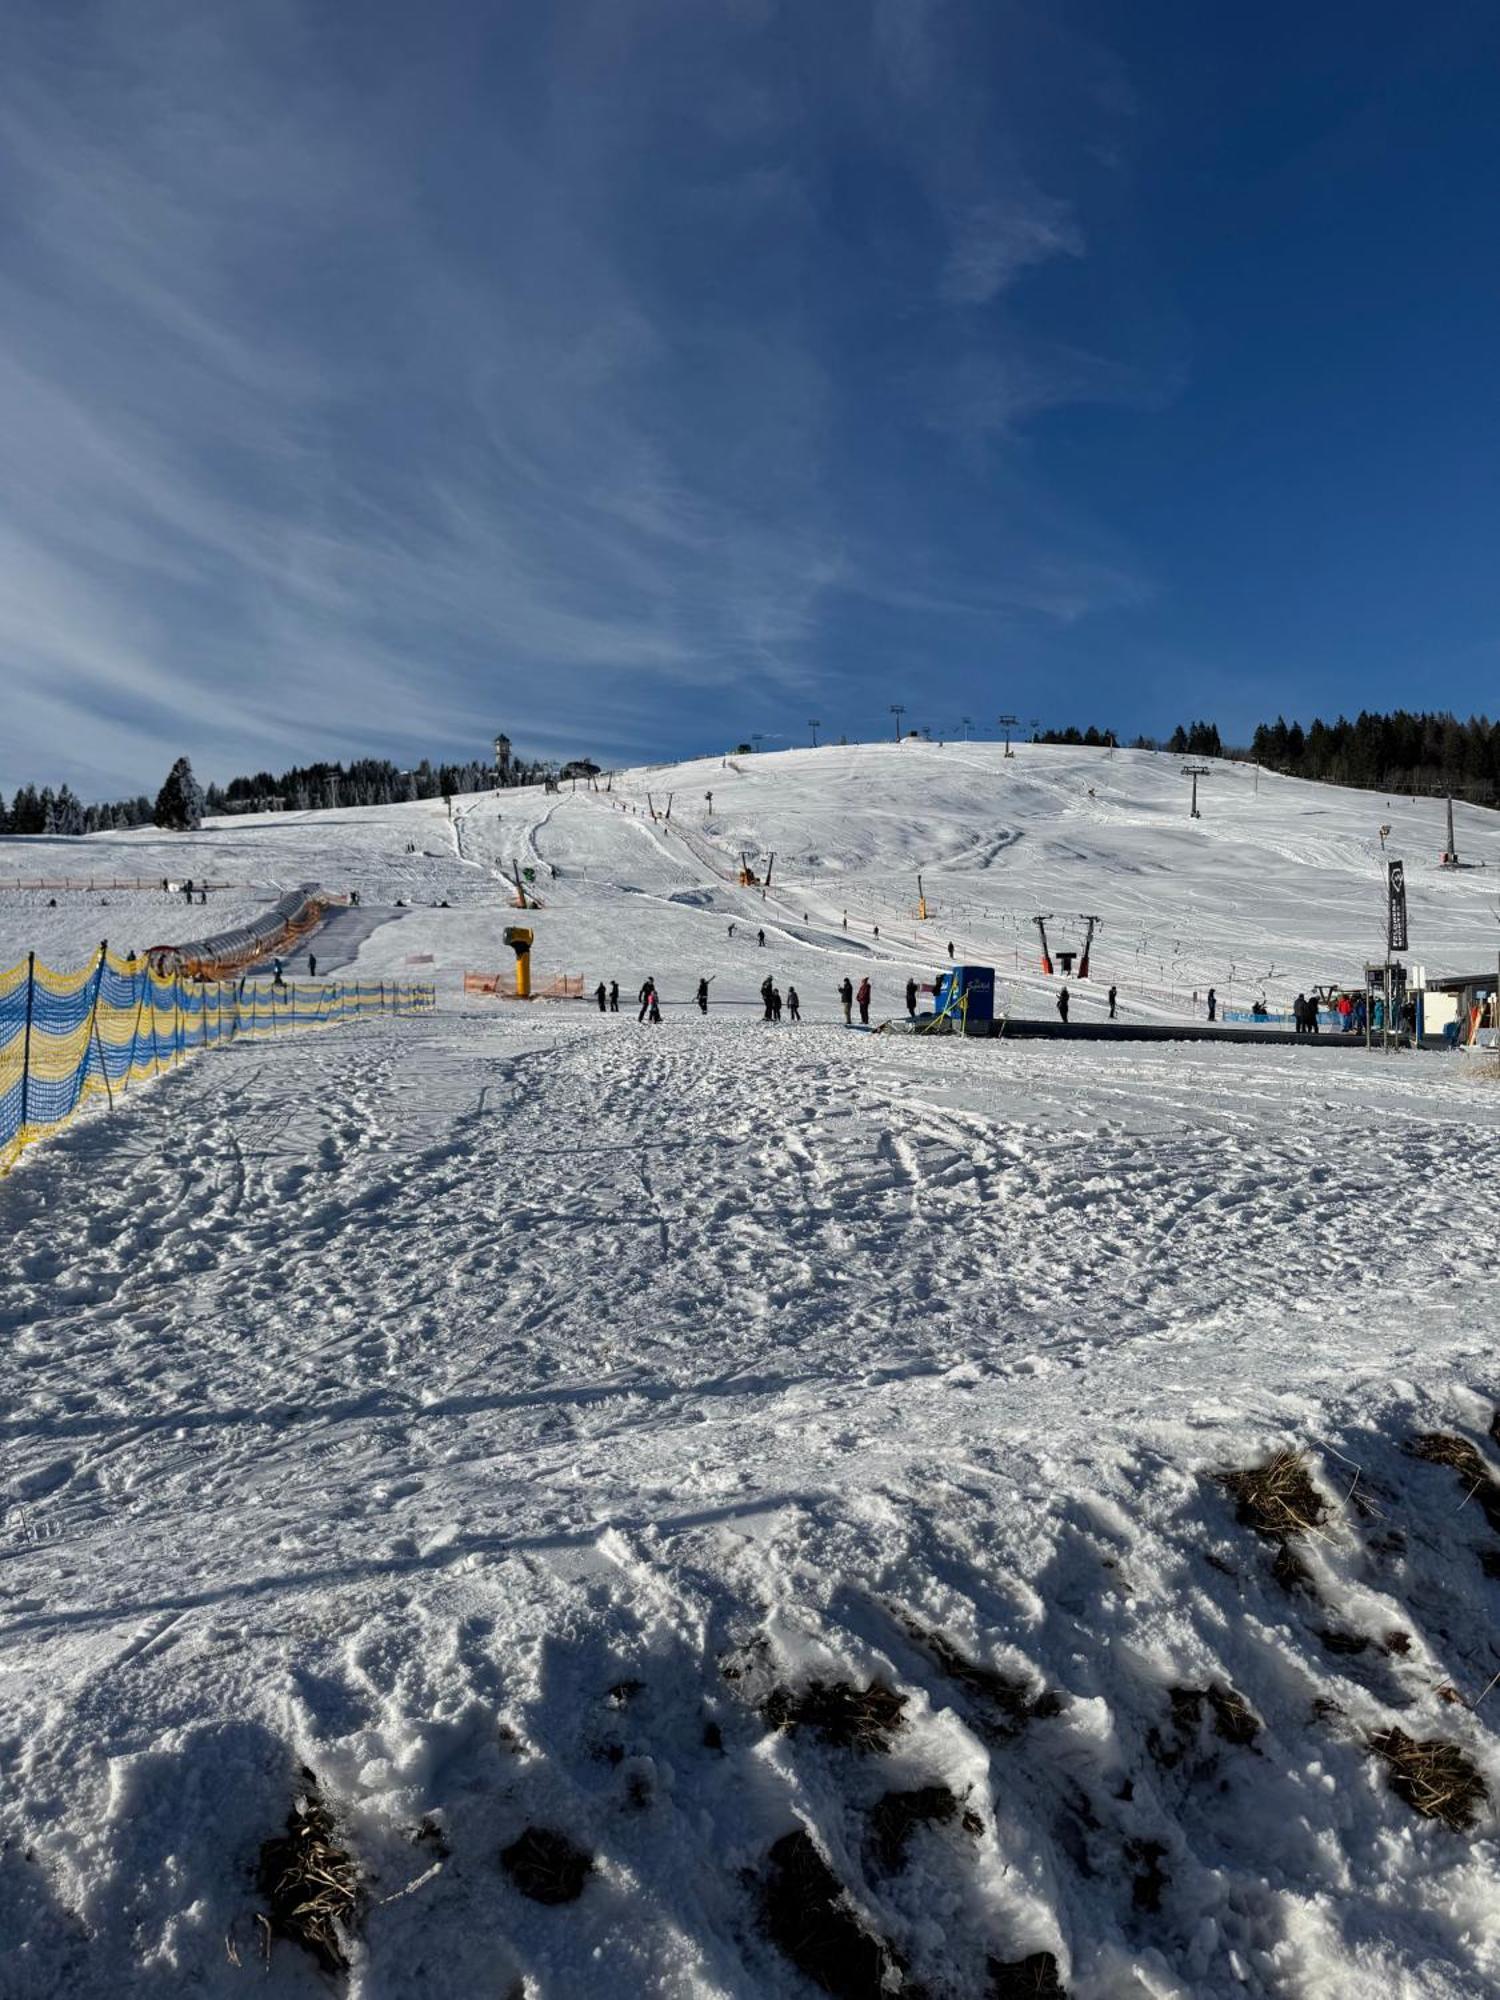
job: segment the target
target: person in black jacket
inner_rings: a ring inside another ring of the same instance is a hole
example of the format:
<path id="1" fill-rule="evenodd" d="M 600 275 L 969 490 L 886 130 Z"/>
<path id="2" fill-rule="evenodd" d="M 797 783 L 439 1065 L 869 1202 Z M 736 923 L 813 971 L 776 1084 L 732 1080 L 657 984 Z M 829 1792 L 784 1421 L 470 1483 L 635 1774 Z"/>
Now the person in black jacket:
<path id="1" fill-rule="evenodd" d="M 838 993 L 846 1025 L 850 1025 L 852 1021 L 852 1009 L 854 997 L 854 990 L 851 980 L 846 976 L 838 988 Z"/>
<path id="2" fill-rule="evenodd" d="M 619 990 L 617 981 L 611 980 L 609 990 L 609 1011 L 614 1013 L 619 1011 Z"/>
<path id="3" fill-rule="evenodd" d="M 917 985 L 913 977 L 908 977 L 905 987 L 905 998 L 906 1010 L 910 1019 L 915 1020 L 916 1015 Z"/>
<path id="4" fill-rule="evenodd" d="M 598 1010 L 602 1013 L 607 1012 L 607 992 L 605 984 L 602 980 L 595 989 L 595 997 L 597 1002 Z"/>
<path id="5" fill-rule="evenodd" d="M 1070 998 L 1068 989 L 1065 984 L 1057 996 L 1057 1010 L 1064 1025 L 1068 1024 Z"/>
<path id="6" fill-rule="evenodd" d="M 800 1000 L 795 986 L 789 984 L 786 996 L 786 1007 L 790 1021 L 795 1022 L 800 1021 Z"/>
<path id="7" fill-rule="evenodd" d="M 639 994 L 640 1008 L 637 1022 L 645 1021 L 656 999 L 656 991 L 653 979 L 648 976 L 641 987 Z"/>
<path id="8" fill-rule="evenodd" d="M 1116 1017 L 1117 988 L 1112 984 L 1108 990 L 1108 1018 L 1113 1021 Z"/>
<path id="9" fill-rule="evenodd" d="M 701 1013 L 706 1016 L 708 1009 L 709 997 L 708 990 L 710 982 L 708 978 L 702 977 L 698 982 L 696 994 L 696 1002 Z"/>

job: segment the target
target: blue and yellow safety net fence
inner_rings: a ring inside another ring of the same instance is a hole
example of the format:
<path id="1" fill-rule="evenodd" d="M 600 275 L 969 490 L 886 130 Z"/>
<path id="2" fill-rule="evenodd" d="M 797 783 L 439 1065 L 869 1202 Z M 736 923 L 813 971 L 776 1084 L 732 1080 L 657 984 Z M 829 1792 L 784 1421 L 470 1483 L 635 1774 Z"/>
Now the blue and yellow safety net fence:
<path id="1" fill-rule="evenodd" d="M 109 1098 L 206 1048 L 246 1039 L 273 1039 L 383 1013 L 408 1014 L 432 1009 L 435 991 L 430 984 L 334 980 L 276 983 L 248 978 L 204 982 L 180 971 L 166 972 L 146 959 L 120 959 L 103 946 L 90 964 L 73 972 L 57 972 L 31 957 L 0 973 L 0 1175 L 7 1171 L 27 1145 L 66 1123 L 86 1100 L 100 1094 Z"/>

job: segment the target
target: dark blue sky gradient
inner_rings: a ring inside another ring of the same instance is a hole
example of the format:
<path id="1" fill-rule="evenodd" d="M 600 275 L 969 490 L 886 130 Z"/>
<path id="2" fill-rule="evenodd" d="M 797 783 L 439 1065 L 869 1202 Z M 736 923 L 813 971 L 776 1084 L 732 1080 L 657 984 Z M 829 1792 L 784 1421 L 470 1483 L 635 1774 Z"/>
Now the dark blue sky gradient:
<path id="1" fill-rule="evenodd" d="M 0 404 L 12 476 L 0 492 L 0 785 L 64 778 L 91 795 L 149 785 L 183 748 L 207 776 L 327 755 L 468 756 L 502 725 L 522 749 L 619 761 L 824 731 L 879 734 L 894 699 L 935 732 L 1002 712 L 1157 734 L 1200 714 L 1242 738 L 1260 717 L 1402 705 L 1486 709 L 1500 621 L 1496 526 L 1500 17 L 1493 8 L 1013 5 L 1004 0 L 571 0 L 571 5 L 204 8 L 200 0 L 22 0 L 0 94 Z"/>

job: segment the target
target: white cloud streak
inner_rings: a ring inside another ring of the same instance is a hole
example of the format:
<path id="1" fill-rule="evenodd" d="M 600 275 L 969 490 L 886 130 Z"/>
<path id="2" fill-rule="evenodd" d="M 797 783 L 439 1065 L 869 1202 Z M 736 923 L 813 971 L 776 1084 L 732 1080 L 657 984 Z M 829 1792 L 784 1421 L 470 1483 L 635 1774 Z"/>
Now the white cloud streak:
<path id="1" fill-rule="evenodd" d="M 770 6 L 636 13 L 626 0 L 488 51 L 497 102 L 446 127 L 466 80 L 438 53 L 425 73 L 401 48 L 356 54 L 324 13 L 290 4 L 206 11 L 183 0 L 92 0 L 63 19 L 36 3 L 12 38 L 0 103 L 0 417 L 10 476 L 0 494 L 0 784 L 64 777 L 92 793 L 142 787 L 182 747 L 214 771 L 379 745 L 411 756 L 485 737 L 498 722 L 602 751 L 646 730 L 640 716 L 751 689 L 801 691 L 831 666 L 831 617 L 850 601 L 889 607 L 892 576 L 921 550 L 863 517 L 860 464 L 885 424 L 933 428 L 930 412 L 900 407 L 915 377 L 849 364 L 822 159 L 805 141 L 806 89 L 777 57 L 792 17 Z M 1083 233 L 1068 207 L 1007 172 L 1002 186 L 958 185 L 938 125 L 920 139 L 919 99 L 937 72 L 932 20 L 877 8 L 870 75 L 912 121 L 888 156 L 927 191 L 945 249 L 933 266 L 932 310 L 985 309 L 1043 258 L 1083 254 Z M 1078 388 L 1041 383 L 1020 342 L 979 372 L 961 361 L 943 392 L 993 439 Z M 1049 615 L 1115 589 L 1090 557 L 1073 591 L 1014 578 L 989 596 Z M 861 108 L 865 143 L 885 142 L 878 105 Z M 822 108 L 831 128 L 852 115 L 848 94 Z M 539 66 L 547 90 L 528 88 L 523 59 Z M 1048 559 L 1067 571 L 1066 526 Z"/>

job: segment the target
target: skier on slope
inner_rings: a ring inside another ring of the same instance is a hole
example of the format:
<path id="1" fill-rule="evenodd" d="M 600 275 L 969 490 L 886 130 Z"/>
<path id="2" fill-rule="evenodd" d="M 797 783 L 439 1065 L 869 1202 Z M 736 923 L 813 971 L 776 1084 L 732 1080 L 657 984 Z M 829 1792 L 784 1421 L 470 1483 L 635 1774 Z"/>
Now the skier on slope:
<path id="1" fill-rule="evenodd" d="M 638 1015 L 638 1022 L 644 1021 L 656 997 L 656 991 L 653 979 L 649 975 L 643 983 L 638 996 L 640 1003 L 640 1009 Z"/>
<path id="2" fill-rule="evenodd" d="M 1057 996 L 1057 1010 L 1065 1027 L 1068 1022 L 1070 1001 L 1068 989 L 1065 984 Z"/>
<path id="3" fill-rule="evenodd" d="M 316 977 L 316 956 L 310 952 L 308 958 L 308 972 L 310 978 Z"/>
<path id="4" fill-rule="evenodd" d="M 779 1024 L 782 1018 L 783 1006 L 783 1000 L 779 989 L 773 986 L 771 998 L 771 1017 L 774 1023 Z"/>
<path id="5" fill-rule="evenodd" d="M 768 974 L 761 983 L 760 992 L 763 1004 L 763 1017 L 767 1022 L 773 1018 L 772 1009 L 773 1002 L 774 982 L 772 976 Z"/>
<path id="6" fill-rule="evenodd" d="M 1215 988 L 1209 987 L 1207 995 L 1207 1018 L 1210 1023 L 1215 1022 L 1217 1014 L 1217 998 Z"/>
<path id="7" fill-rule="evenodd" d="M 846 976 L 837 990 L 843 1013 L 843 1017 L 846 1025 L 851 1025 L 852 1008 L 854 997 L 854 990 L 851 980 Z"/>
<path id="8" fill-rule="evenodd" d="M 868 1026 L 872 993 L 870 979 L 866 975 L 862 980 L 856 993 L 856 997 L 862 1025 Z"/>
<path id="9" fill-rule="evenodd" d="M 1112 1020 L 1116 1019 L 1117 986 L 1111 985 L 1108 991 L 1108 1018 Z"/>
<path id="10" fill-rule="evenodd" d="M 786 1006 L 790 1021 L 795 1022 L 800 1022 L 800 1000 L 795 986 L 789 984 L 786 997 Z"/>
<path id="11" fill-rule="evenodd" d="M 617 980 L 611 980 L 609 990 L 609 1011 L 616 1014 L 619 1010 L 619 990 Z"/>
<path id="12" fill-rule="evenodd" d="M 599 1012 L 604 1014 L 607 1010 L 607 990 L 605 984 L 601 979 L 595 991 L 595 996 Z"/>
<path id="13" fill-rule="evenodd" d="M 955 948 L 953 943 L 950 939 L 947 944 L 947 955 L 949 960 L 953 961 L 955 954 Z"/>
<path id="14" fill-rule="evenodd" d="M 915 1020 L 916 1015 L 917 987 L 914 977 L 908 977 L 905 987 L 905 998 L 906 1010 L 910 1019 Z"/>
<path id="15" fill-rule="evenodd" d="M 710 980 L 706 977 L 701 977 L 698 983 L 696 993 L 696 1001 L 701 1014 L 706 1016 L 708 1009 Z"/>
<path id="16" fill-rule="evenodd" d="M 765 943 L 765 933 L 763 928 L 758 930 L 757 937 L 757 942 L 760 947 L 764 947 Z"/>

